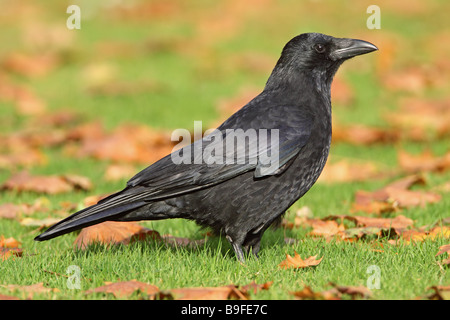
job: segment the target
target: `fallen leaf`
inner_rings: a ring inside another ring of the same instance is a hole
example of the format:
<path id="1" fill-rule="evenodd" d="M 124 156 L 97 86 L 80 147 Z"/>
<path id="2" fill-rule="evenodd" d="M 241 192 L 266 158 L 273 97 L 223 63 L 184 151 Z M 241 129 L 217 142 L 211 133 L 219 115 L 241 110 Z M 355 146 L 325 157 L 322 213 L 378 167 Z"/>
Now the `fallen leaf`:
<path id="1" fill-rule="evenodd" d="M 128 179 L 136 174 L 136 169 L 133 165 L 127 164 L 112 164 L 107 167 L 107 168 L 104 175 L 104 179 L 107 181 L 116 181 L 124 179 Z"/>
<path id="2" fill-rule="evenodd" d="M 9 296 L 3 295 L 0 294 L 0 300 L 21 300 L 18 298 L 13 296 Z"/>
<path id="3" fill-rule="evenodd" d="M 159 240 L 161 237 L 158 232 L 145 228 L 138 224 L 133 222 L 121 222 L 107 221 L 82 229 L 74 242 L 74 246 L 82 250 L 86 249 L 90 245 L 94 243 L 99 243 L 108 245 L 113 244 L 128 244 L 136 240 L 142 240 L 149 237 L 154 240 Z"/>
<path id="4" fill-rule="evenodd" d="M 305 300 L 303 299 L 314 300 L 340 300 L 346 295 L 350 296 L 353 300 L 357 298 L 369 298 L 372 294 L 370 290 L 363 286 L 353 287 L 355 286 L 339 286 L 330 282 L 332 288 L 321 292 L 316 292 L 312 290 L 309 286 L 305 286 L 302 290 L 294 292 L 289 292 L 293 295 L 298 299 Z"/>
<path id="5" fill-rule="evenodd" d="M 2 186 L 3 189 L 12 190 L 19 192 L 24 191 L 30 191 L 40 193 L 55 194 L 67 192 L 77 189 L 88 190 L 85 188 L 91 188 L 89 180 L 83 177 L 72 175 L 63 175 L 59 176 L 53 175 L 48 176 L 40 175 L 31 175 L 25 170 L 10 177 Z"/>
<path id="6" fill-rule="evenodd" d="M 354 212 L 363 211 L 369 213 L 375 213 L 379 214 L 383 212 L 397 211 L 398 209 L 419 206 L 423 207 L 429 203 L 435 203 L 441 200 L 441 195 L 431 192 L 417 191 L 407 190 L 413 185 L 419 183 L 424 183 L 424 179 L 420 176 L 414 175 L 393 182 L 382 188 L 372 192 L 362 191 L 357 191 L 355 195 L 355 202 L 353 203 L 351 211 Z"/>
<path id="7" fill-rule="evenodd" d="M 154 300 L 160 291 L 158 287 L 154 285 L 141 282 L 134 280 L 118 282 L 105 284 L 104 286 L 97 287 L 97 288 L 85 291 L 85 294 L 100 293 L 108 293 L 113 295 L 118 298 L 128 298 L 134 293 L 138 291 Z"/>
<path id="8" fill-rule="evenodd" d="M 81 144 L 76 154 L 80 157 L 84 157 L 88 156 L 103 160 L 110 160 L 116 162 L 138 163 L 147 164 L 158 160 L 171 153 L 176 144 L 170 139 L 170 135 L 166 132 L 154 130 L 144 126 L 132 125 L 122 125 L 114 130 L 112 133 L 97 132 L 93 135 L 86 135 L 83 131 L 79 136 Z M 71 136 L 76 137 L 74 130 Z"/>
<path id="9" fill-rule="evenodd" d="M 47 74 L 56 67 L 59 63 L 59 57 L 52 53 L 37 54 L 33 55 L 17 52 L 13 52 L 4 58 L 2 65 L 5 70 L 29 77 L 39 77 L 43 76 Z"/>
<path id="10" fill-rule="evenodd" d="M 438 100 L 432 100 L 416 98 L 401 99 L 399 109 L 394 112 L 385 113 L 384 117 L 392 128 L 400 132 L 403 138 L 413 141 L 428 141 L 444 137 L 450 135 L 450 99 Z"/>
<path id="11" fill-rule="evenodd" d="M 344 142 L 355 145 L 362 146 L 372 145 L 378 143 L 392 143 L 398 141 L 400 137 L 398 131 L 393 130 L 389 128 L 378 128 L 370 127 L 362 125 L 349 125 L 345 126 L 338 124 L 334 124 L 332 138 L 333 142 Z"/>
<path id="12" fill-rule="evenodd" d="M 341 232 L 345 229 L 343 224 L 338 225 L 337 221 L 331 220 L 326 220 L 326 221 L 318 219 L 309 219 L 308 224 L 312 226 L 313 228 L 312 232 L 307 233 L 312 236 L 322 236 L 326 238 L 330 238 Z"/>
<path id="13" fill-rule="evenodd" d="M 428 299 L 433 300 L 450 300 L 450 287 L 449 285 L 445 286 L 439 285 L 437 286 L 433 286 L 427 289 L 435 291 L 433 292 L 435 293 L 429 296 L 428 295 Z"/>
<path id="14" fill-rule="evenodd" d="M 436 256 L 440 255 L 444 253 L 446 253 L 448 254 L 446 259 L 445 259 L 441 262 L 447 265 L 450 265 L 450 244 L 448 245 L 444 245 L 440 247 L 439 246 L 439 251 L 436 255 Z"/>
<path id="15" fill-rule="evenodd" d="M 38 165 L 42 165 L 46 163 L 46 158 L 42 152 L 33 148 L 18 148 L 9 152 L 4 154 L 0 154 L 0 168 L 11 169 L 19 167 L 23 167 L 28 168 Z"/>
<path id="16" fill-rule="evenodd" d="M 56 288 L 50 288 L 44 287 L 43 283 L 41 282 L 42 283 L 38 283 L 30 285 L 0 285 L 0 287 L 6 288 L 7 289 L 12 292 L 21 292 L 24 296 L 24 298 L 31 299 L 32 299 L 34 294 L 46 294 L 54 292 L 58 292 L 60 291 Z"/>
<path id="17" fill-rule="evenodd" d="M 345 159 L 338 162 L 332 163 L 328 160 L 320 176 L 318 181 L 327 183 L 364 181 L 369 179 L 382 178 L 385 174 L 381 173 L 379 168 L 375 164 L 371 162 L 351 162 Z"/>
<path id="18" fill-rule="evenodd" d="M 407 172 L 411 173 L 424 172 L 442 172 L 450 169 L 450 151 L 441 157 L 435 157 L 430 150 L 426 150 L 422 153 L 418 155 L 412 155 L 402 150 L 398 151 L 398 161 L 401 168 Z"/>
<path id="19" fill-rule="evenodd" d="M 273 281 L 271 281 L 261 284 L 256 284 L 256 282 L 254 281 L 250 282 L 252 283 L 242 286 L 240 286 L 239 289 L 243 294 L 247 296 L 251 291 L 254 294 L 262 290 L 268 290 L 271 286 L 273 283 Z"/>
<path id="20" fill-rule="evenodd" d="M 229 286 L 215 287 L 203 287 L 181 288 L 171 289 L 169 292 L 172 297 L 176 300 L 223 300 L 234 299 L 247 300 L 247 297 L 233 285 L 227 285 Z"/>
<path id="21" fill-rule="evenodd" d="M 316 266 L 322 261 L 323 257 L 318 260 L 316 259 L 317 255 L 313 256 L 311 256 L 307 259 L 303 260 L 297 252 L 295 252 L 295 256 L 293 257 L 287 254 L 286 255 L 286 259 L 279 264 L 279 267 L 282 268 L 286 269 L 293 268 L 305 268 L 313 266 Z"/>
<path id="22" fill-rule="evenodd" d="M 23 213 L 28 212 L 29 210 L 28 206 L 23 204 L 18 204 L 6 203 L 0 205 L 0 218 L 11 219 L 15 219 L 20 215 Z"/>

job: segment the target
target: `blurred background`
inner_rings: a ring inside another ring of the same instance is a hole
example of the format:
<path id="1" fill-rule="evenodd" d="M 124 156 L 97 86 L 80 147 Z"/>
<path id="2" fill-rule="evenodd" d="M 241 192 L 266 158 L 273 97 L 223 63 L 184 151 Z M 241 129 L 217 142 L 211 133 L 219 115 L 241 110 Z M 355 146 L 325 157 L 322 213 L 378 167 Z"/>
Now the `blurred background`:
<path id="1" fill-rule="evenodd" d="M 448 152 L 450 125 L 450 98 L 449 94 L 450 62 L 450 29 L 448 25 L 449 2 L 436 0 L 363 1 L 233 0 L 222 1 L 200 0 L 191 1 L 171 0 L 26 1 L 0 0 L 0 137 L 1 141 L 0 176 L 3 181 L 13 172 L 25 167 L 37 171 L 56 173 L 63 171 L 86 172 L 85 167 L 97 167 L 90 162 L 78 164 L 77 159 L 98 159 L 116 162 L 127 162 L 141 166 L 157 159 L 171 150 L 170 133 L 175 128 L 192 129 L 194 120 L 203 120 L 204 129 L 217 125 L 261 91 L 286 42 L 302 32 L 319 32 L 339 37 L 360 38 L 376 44 L 380 51 L 346 62 L 336 76 L 333 86 L 334 130 L 332 159 L 346 156 L 364 160 L 375 159 L 386 166 L 396 166 L 399 149 L 420 153 L 427 149 L 440 156 Z M 80 29 L 70 30 L 67 26 L 72 14 L 65 11 L 74 4 L 80 7 Z M 373 21 L 367 9 L 371 4 L 379 7 L 379 29 L 368 29 L 368 20 Z M 138 149 L 144 143 L 146 150 Z M 97 176 L 95 168 L 90 174 Z"/>

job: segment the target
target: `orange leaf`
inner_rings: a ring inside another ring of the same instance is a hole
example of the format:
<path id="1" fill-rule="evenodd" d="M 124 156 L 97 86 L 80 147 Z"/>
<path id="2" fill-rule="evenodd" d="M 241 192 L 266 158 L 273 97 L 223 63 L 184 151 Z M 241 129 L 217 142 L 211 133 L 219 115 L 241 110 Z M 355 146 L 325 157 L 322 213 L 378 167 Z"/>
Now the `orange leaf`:
<path id="1" fill-rule="evenodd" d="M 174 299 L 179 300 L 227 300 L 231 298 L 239 299 L 243 300 L 247 300 L 247 297 L 233 285 L 227 285 L 229 286 L 215 287 L 203 287 L 181 288 L 171 289 L 170 293 Z"/>
<path id="2" fill-rule="evenodd" d="M 160 291 L 158 287 L 153 285 L 141 282 L 134 280 L 129 280 L 131 281 L 126 281 L 106 284 L 106 285 L 89 290 L 85 292 L 86 294 L 97 293 L 108 293 L 112 294 L 116 297 L 121 298 L 126 298 L 132 295 L 134 292 L 139 291 L 143 293 L 148 296 L 155 297 Z"/>
<path id="3" fill-rule="evenodd" d="M 74 246 L 83 250 L 93 243 L 112 244 L 128 244 L 137 238 L 142 239 L 150 236 L 153 239 L 159 239 L 161 238 L 158 232 L 147 229 L 136 223 L 132 222 L 118 222 L 108 221 L 105 222 L 82 229 L 82 230 L 74 242 Z"/>
<path id="4" fill-rule="evenodd" d="M 88 178 L 73 175 L 59 176 L 51 175 L 53 176 L 31 175 L 28 172 L 24 171 L 10 177 L 1 187 L 5 189 L 19 191 L 30 191 L 40 193 L 55 194 L 72 191 L 74 189 L 80 189 L 87 190 L 91 188 L 91 184 Z"/>
<path id="5" fill-rule="evenodd" d="M 295 252 L 295 256 L 293 257 L 287 254 L 286 255 L 286 259 L 279 264 L 279 267 L 282 268 L 286 269 L 291 268 L 304 268 L 314 266 L 316 266 L 322 261 L 323 257 L 322 258 L 318 260 L 316 259 L 317 255 L 313 256 L 311 256 L 307 259 L 303 260 L 297 252 Z"/>

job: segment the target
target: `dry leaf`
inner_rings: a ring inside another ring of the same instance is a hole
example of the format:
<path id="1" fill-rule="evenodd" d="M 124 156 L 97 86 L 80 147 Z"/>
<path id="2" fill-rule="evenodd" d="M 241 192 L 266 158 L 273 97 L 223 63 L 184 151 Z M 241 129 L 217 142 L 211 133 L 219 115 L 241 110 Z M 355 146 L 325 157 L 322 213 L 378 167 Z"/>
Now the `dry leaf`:
<path id="1" fill-rule="evenodd" d="M 447 253 L 450 255 L 450 244 L 446 245 L 444 245 L 440 247 L 439 248 L 439 252 L 435 255 L 437 256 L 446 252 Z"/>
<path id="2" fill-rule="evenodd" d="M 23 204 L 18 204 L 6 203 L 0 205 L 0 218 L 11 219 L 15 219 L 20 215 L 23 213 L 27 213 L 29 211 L 29 207 L 28 206 Z"/>
<path id="3" fill-rule="evenodd" d="M 12 292 L 21 292 L 25 297 L 25 293 L 27 299 L 32 299 L 34 294 L 38 294 L 55 292 L 59 292 L 60 291 L 56 288 L 50 288 L 44 287 L 43 282 L 31 285 L 0 285 L 0 286 L 5 288 Z"/>
<path id="4" fill-rule="evenodd" d="M 380 178 L 384 175 L 380 171 L 375 164 L 371 162 L 357 163 L 348 161 L 350 160 L 344 160 L 334 163 L 327 162 L 322 173 L 321 174 L 318 181 L 328 183 L 343 182 L 347 182 L 364 181 L 369 179 Z"/>
<path id="5" fill-rule="evenodd" d="M 234 299 L 247 300 L 247 296 L 236 288 L 234 285 L 227 285 L 229 286 L 217 287 L 203 287 L 181 288 L 171 289 L 169 293 L 174 299 L 179 300 L 223 300 Z"/>
<path id="6" fill-rule="evenodd" d="M 317 255 L 313 256 L 311 256 L 307 259 L 303 260 L 297 252 L 295 252 L 295 256 L 293 257 L 287 254 L 286 255 L 286 259 L 279 264 L 279 267 L 282 268 L 286 269 L 293 268 L 304 268 L 314 266 L 316 266 L 322 261 L 323 257 L 318 260 L 316 259 Z"/>
<path id="7" fill-rule="evenodd" d="M 432 100 L 413 98 L 409 98 L 400 101 L 400 106 L 399 110 L 385 114 L 385 118 L 392 127 L 398 131 L 401 132 L 403 137 L 413 141 L 428 141 L 432 139 L 440 138 L 444 137 L 450 133 L 450 99 L 447 98 L 443 100 Z"/>
<path id="8" fill-rule="evenodd" d="M 426 150 L 422 153 L 418 155 L 412 155 L 402 150 L 398 152 L 398 160 L 400 165 L 402 169 L 409 173 L 424 172 L 442 172 L 446 170 L 450 169 L 450 151 L 441 157 L 435 157 L 430 150 Z"/>
<path id="9" fill-rule="evenodd" d="M 253 280 L 250 284 L 242 286 L 239 287 L 239 289 L 243 294 L 247 296 L 250 292 L 254 292 L 252 293 L 255 294 L 261 290 L 268 290 L 271 286 L 273 283 L 273 281 L 271 281 L 261 284 L 256 284 Z"/>
<path id="10" fill-rule="evenodd" d="M 18 246 L 22 244 L 21 243 L 13 238 L 12 237 L 8 238 L 5 239 L 3 235 L 1 235 L 0 238 L 0 258 L 1 260 L 5 260 L 9 258 L 10 257 L 21 257 L 23 252 L 22 249 L 18 248 Z"/>
<path id="11" fill-rule="evenodd" d="M 74 242 L 74 246 L 82 250 L 86 249 L 90 245 L 94 243 L 99 243 L 108 245 L 113 244 L 128 244 L 136 240 L 142 240 L 149 237 L 154 240 L 159 240 L 161 237 L 158 232 L 145 228 L 138 224 L 133 222 L 121 222 L 107 221 L 82 229 L 80 233 Z"/>
<path id="12" fill-rule="evenodd" d="M 81 139 L 81 145 L 76 154 L 80 157 L 84 157 L 89 156 L 97 159 L 108 160 L 119 162 L 138 163 L 147 164 L 158 160 L 171 153 L 175 145 L 167 132 L 157 131 L 144 126 L 130 125 L 122 125 L 114 130 L 114 132 L 107 134 L 101 131 L 95 132 L 94 135 L 86 135 L 83 131 L 78 135 L 78 139 Z M 78 130 L 72 132 L 71 136 L 77 139 L 77 134 Z M 93 130 L 99 130 L 95 126 Z"/>
<path id="13" fill-rule="evenodd" d="M 53 175 L 49 176 L 37 175 L 31 175 L 25 170 L 10 177 L 2 186 L 3 189 L 12 190 L 19 192 L 24 191 L 30 191 L 40 193 L 54 194 L 72 191 L 75 189 L 89 190 L 85 188 L 91 188 L 91 184 L 87 178 L 74 175 L 60 176 Z"/>
<path id="14" fill-rule="evenodd" d="M 86 294 L 97 293 L 108 293 L 113 295 L 118 298 L 127 298 L 137 291 L 138 291 L 154 299 L 160 291 L 158 287 L 153 285 L 137 281 L 138 280 L 132 280 L 128 281 L 118 282 L 113 283 L 109 283 L 97 288 L 85 291 Z"/>
<path id="15" fill-rule="evenodd" d="M 125 164 L 112 164 L 108 166 L 104 175 L 104 179 L 107 181 L 116 181 L 124 179 L 128 179 L 136 174 L 136 169 L 133 165 Z"/>
<path id="16" fill-rule="evenodd" d="M 341 300 L 343 297 L 343 295 L 349 295 L 352 299 L 361 298 L 369 298 L 372 294 L 370 290 L 363 286 L 353 287 L 355 286 L 340 286 L 330 283 L 333 288 L 320 292 L 314 292 L 309 286 L 305 286 L 301 291 L 291 292 L 297 299 L 320 300 Z"/>
<path id="17" fill-rule="evenodd" d="M 349 143 L 355 145 L 372 145 L 378 143 L 392 143 L 399 140 L 400 137 L 399 132 L 388 128 L 383 129 L 381 128 L 375 128 L 362 125 L 353 125 L 343 126 L 338 124 L 334 124 L 332 138 L 333 142 L 344 142 Z"/>
<path id="18" fill-rule="evenodd" d="M 369 213 L 375 213 L 379 214 L 386 211 L 394 211 L 398 209 L 419 206 L 423 207 L 428 203 L 434 203 L 441 200 L 441 195 L 431 192 L 415 191 L 407 190 L 413 185 L 419 183 L 424 183 L 424 179 L 422 177 L 414 175 L 393 182 L 385 187 L 373 192 L 361 191 L 357 191 L 355 197 L 355 201 L 352 207 L 352 212 L 363 211 Z"/>
<path id="19" fill-rule="evenodd" d="M 59 63 L 59 57 L 54 54 L 50 53 L 31 55 L 26 54 L 17 52 L 13 52 L 4 58 L 2 65 L 5 70 L 29 77 L 39 77 L 43 76 L 47 74 L 56 67 Z"/>
<path id="20" fill-rule="evenodd" d="M 429 288 L 429 290 L 433 290 L 434 292 L 435 293 L 429 296 L 428 295 L 428 299 L 433 300 L 450 300 L 450 286 L 443 286 L 439 285 L 437 286 L 433 286 Z"/>
<path id="21" fill-rule="evenodd" d="M 407 241 L 407 243 L 412 242 L 423 241 L 427 239 L 434 240 L 442 238 L 450 238 L 450 227 L 444 226 L 437 226 L 428 231 L 418 230 L 408 230 L 404 232 L 401 234 L 403 239 Z"/>
<path id="22" fill-rule="evenodd" d="M 344 226 L 341 222 L 340 226 L 336 221 L 331 220 L 323 221 L 325 220 L 315 219 L 309 219 L 307 223 L 311 225 L 314 229 L 310 232 L 308 234 L 312 236 L 322 236 L 326 238 L 329 238 L 334 236 L 340 232 L 344 231 Z"/>

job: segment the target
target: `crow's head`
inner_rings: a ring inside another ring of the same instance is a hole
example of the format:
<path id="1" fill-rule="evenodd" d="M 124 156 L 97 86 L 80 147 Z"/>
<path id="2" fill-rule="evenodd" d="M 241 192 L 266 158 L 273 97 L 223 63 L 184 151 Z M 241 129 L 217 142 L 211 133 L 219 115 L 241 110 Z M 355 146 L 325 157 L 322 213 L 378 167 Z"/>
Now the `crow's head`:
<path id="1" fill-rule="evenodd" d="M 343 38 L 338 38 L 318 33 L 305 33 L 295 37 L 287 43 L 283 49 L 281 56 L 274 70 L 275 74 L 280 78 L 295 78 L 295 75 L 302 73 L 315 74 L 325 76 L 326 82 L 330 82 L 340 65 L 346 60 L 355 56 L 371 52 L 378 49 L 375 45 L 362 40 Z"/>
<path id="2" fill-rule="evenodd" d="M 355 56 L 371 52 L 378 49 L 375 45 L 362 40 L 343 38 L 336 38 L 326 35 L 318 33 L 304 33 L 290 40 L 284 47 L 280 60 L 287 63 L 292 63 L 302 67 L 310 69 L 313 68 L 326 69 Z"/>

